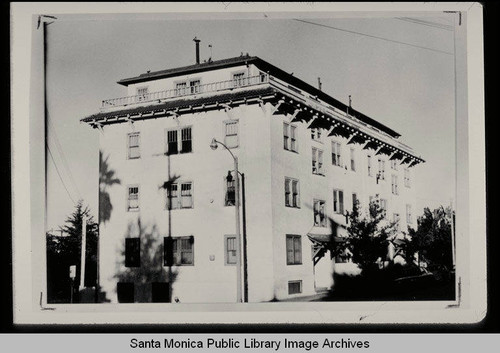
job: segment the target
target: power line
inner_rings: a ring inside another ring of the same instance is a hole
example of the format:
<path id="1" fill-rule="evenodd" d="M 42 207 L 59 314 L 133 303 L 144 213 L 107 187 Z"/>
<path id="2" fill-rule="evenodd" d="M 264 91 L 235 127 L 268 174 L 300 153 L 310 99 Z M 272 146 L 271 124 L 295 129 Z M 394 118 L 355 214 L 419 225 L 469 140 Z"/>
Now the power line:
<path id="1" fill-rule="evenodd" d="M 425 26 L 430 27 L 441 29 L 449 31 L 453 31 L 453 26 L 427 21 L 414 18 L 404 17 L 396 17 L 395 19 L 402 21 L 408 22 Z"/>
<path id="2" fill-rule="evenodd" d="M 81 199 L 81 194 L 78 188 L 68 163 L 65 157 L 64 150 L 63 150 L 58 138 L 57 134 L 53 125 L 50 121 L 50 119 L 47 119 L 47 122 L 51 131 L 53 132 L 54 136 L 54 140 L 56 143 L 56 149 L 58 150 L 61 157 L 62 163 L 64 168 L 69 176 L 70 180 L 80 199 Z"/>
<path id="3" fill-rule="evenodd" d="M 453 53 L 441 50 L 412 44 L 405 42 L 403 42 L 382 37 L 372 35 L 364 33 L 353 31 L 326 25 L 308 21 L 297 19 L 293 19 L 296 21 L 332 29 L 349 33 L 356 34 L 385 41 L 394 43 L 401 44 L 417 48 L 424 49 L 449 55 L 453 55 Z"/>
<path id="4" fill-rule="evenodd" d="M 64 187 L 69 197 L 73 203 L 75 205 L 76 205 L 75 201 L 74 201 L 69 192 L 62 178 L 56 163 L 55 162 L 55 161 L 48 145 L 47 143 L 46 145 L 47 149 L 54 165 L 57 172 L 57 174 L 58 174 L 62 184 Z"/>

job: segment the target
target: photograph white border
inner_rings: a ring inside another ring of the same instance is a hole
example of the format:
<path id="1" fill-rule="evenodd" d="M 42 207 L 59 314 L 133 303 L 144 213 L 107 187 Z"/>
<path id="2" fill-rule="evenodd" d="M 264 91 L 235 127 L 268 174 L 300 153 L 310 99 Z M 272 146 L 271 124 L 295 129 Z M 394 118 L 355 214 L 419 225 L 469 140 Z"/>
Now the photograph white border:
<path id="1" fill-rule="evenodd" d="M 11 119 L 12 152 L 13 280 L 14 324 L 110 324 L 257 323 L 384 323 L 477 323 L 486 316 L 486 209 L 485 186 L 484 85 L 483 60 L 482 5 L 472 3 L 292 3 L 139 3 L 11 3 L 12 114 Z M 307 12 L 316 17 L 371 17 L 410 12 L 414 16 L 444 11 L 461 11 L 466 30 L 457 30 L 457 76 L 456 95 L 467 99 L 457 99 L 456 131 L 457 145 L 457 192 L 456 216 L 457 274 L 460 279 L 459 301 L 437 302 L 355 302 L 228 304 L 109 304 L 49 305 L 40 293 L 45 291 L 44 276 L 37 275 L 45 266 L 45 261 L 32 255 L 35 250 L 44 249 L 45 219 L 45 181 L 44 136 L 43 73 L 43 40 L 34 37 L 33 27 L 35 15 L 75 14 L 75 20 L 92 15 L 101 19 L 123 17 L 151 19 L 167 15 L 200 18 L 253 18 L 254 14 L 264 12 L 272 18 L 285 18 L 291 14 Z"/>

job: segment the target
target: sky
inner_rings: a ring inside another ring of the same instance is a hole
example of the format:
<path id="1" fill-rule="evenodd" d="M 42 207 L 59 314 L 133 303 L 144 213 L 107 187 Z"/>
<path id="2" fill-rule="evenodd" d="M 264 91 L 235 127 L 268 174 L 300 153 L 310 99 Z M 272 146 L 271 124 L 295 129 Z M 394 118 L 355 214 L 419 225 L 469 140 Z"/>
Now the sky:
<path id="1" fill-rule="evenodd" d="M 323 91 L 346 104 L 350 94 L 354 108 L 401 133 L 401 141 L 411 146 L 426 162 L 415 167 L 413 184 L 417 191 L 417 216 L 426 207 L 447 206 L 455 196 L 455 111 L 453 18 L 444 14 L 440 17 L 413 17 L 355 18 L 316 18 L 299 13 L 292 18 L 279 19 L 263 14 L 256 15 L 256 19 L 178 19 L 153 16 L 148 20 L 114 19 L 93 19 L 83 16 L 61 15 L 47 27 L 46 67 L 48 124 L 47 133 L 47 230 L 58 229 L 73 210 L 75 201 L 82 199 L 97 220 L 99 164 L 98 132 L 79 120 L 98 111 L 102 100 L 126 96 L 126 88 L 115 83 L 121 79 L 136 76 L 142 73 L 195 64 L 194 36 L 200 38 L 201 60 L 209 59 L 211 43 L 213 60 L 237 56 L 243 52 L 263 59 L 316 87 L 320 76 Z"/>

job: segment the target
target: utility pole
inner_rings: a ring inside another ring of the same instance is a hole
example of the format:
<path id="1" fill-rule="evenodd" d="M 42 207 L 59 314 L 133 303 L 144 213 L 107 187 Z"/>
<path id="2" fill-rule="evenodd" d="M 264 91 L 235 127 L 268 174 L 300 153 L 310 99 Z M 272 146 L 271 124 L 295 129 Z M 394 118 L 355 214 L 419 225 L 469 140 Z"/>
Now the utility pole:
<path id="1" fill-rule="evenodd" d="M 87 219 L 85 214 L 83 214 L 82 217 L 82 231 L 81 252 L 81 258 L 80 279 L 80 284 L 79 289 L 82 290 L 84 289 L 85 270 L 86 250 L 86 223 Z"/>

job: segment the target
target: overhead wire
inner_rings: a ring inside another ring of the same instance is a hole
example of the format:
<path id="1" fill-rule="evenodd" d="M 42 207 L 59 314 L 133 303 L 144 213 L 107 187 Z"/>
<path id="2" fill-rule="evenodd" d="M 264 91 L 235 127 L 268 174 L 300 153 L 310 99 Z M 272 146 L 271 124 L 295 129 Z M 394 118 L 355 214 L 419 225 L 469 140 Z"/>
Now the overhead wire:
<path id="1" fill-rule="evenodd" d="M 383 40 L 389 42 L 405 45 L 413 47 L 427 50 L 441 53 L 449 55 L 453 55 L 453 53 L 442 50 L 427 47 L 413 44 L 405 42 L 395 40 L 382 37 L 368 34 L 350 30 L 340 28 L 313 22 L 299 19 L 293 19 L 293 20 L 317 26 L 328 28 L 339 31 L 360 35 L 376 39 Z"/>
<path id="2" fill-rule="evenodd" d="M 48 145 L 48 143 L 46 143 L 46 147 L 48 152 L 55 167 L 55 169 L 60 179 L 63 186 L 66 191 L 68 196 L 75 206 L 76 204 L 76 203 L 72 197 L 63 179 L 55 161 L 51 151 Z"/>

